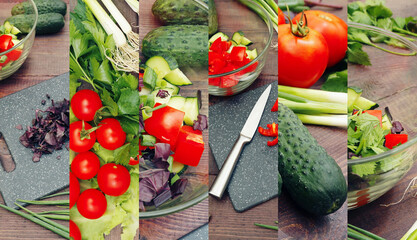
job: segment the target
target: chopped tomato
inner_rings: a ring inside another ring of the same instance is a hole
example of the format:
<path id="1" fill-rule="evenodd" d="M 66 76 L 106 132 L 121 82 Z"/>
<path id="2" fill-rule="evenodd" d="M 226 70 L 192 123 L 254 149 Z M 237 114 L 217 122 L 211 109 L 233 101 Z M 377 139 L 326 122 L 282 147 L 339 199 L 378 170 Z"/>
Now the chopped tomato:
<path id="1" fill-rule="evenodd" d="M 202 155 L 204 151 L 204 143 L 202 133 L 200 130 L 194 130 L 192 127 L 184 125 L 182 126 L 178 135 L 177 143 L 175 147 L 175 152 L 173 156 L 174 160 L 183 164 L 191 166 L 197 166 L 199 163 Z"/>
<path id="2" fill-rule="evenodd" d="M 4 51 L 8 50 L 14 46 L 13 42 L 12 41 L 12 36 L 4 34 L 5 35 L 0 35 L 0 52 L 4 52 Z"/>
<path id="3" fill-rule="evenodd" d="M 7 54 L 6 54 L 10 61 L 15 61 L 19 59 L 23 51 L 20 49 L 16 49 L 14 50 L 13 50 Z"/>
<path id="4" fill-rule="evenodd" d="M 247 59 L 246 48 L 247 47 L 234 46 L 232 49 L 231 53 L 231 57 L 232 61 L 242 62 L 246 57 Z"/>
<path id="5" fill-rule="evenodd" d="M 396 146 L 400 144 L 403 144 L 407 142 L 408 140 L 408 135 L 406 134 L 387 134 L 385 137 L 385 147 L 392 149 Z"/>

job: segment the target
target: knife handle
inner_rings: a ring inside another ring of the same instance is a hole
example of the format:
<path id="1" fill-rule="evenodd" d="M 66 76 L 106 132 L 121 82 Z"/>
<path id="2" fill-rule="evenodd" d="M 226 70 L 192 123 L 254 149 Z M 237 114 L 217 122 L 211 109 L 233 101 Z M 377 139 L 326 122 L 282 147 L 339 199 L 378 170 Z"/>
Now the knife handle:
<path id="1" fill-rule="evenodd" d="M 217 198 L 221 199 L 225 190 L 227 187 L 232 174 L 237 163 L 242 150 L 244 145 L 250 141 L 251 139 L 241 134 L 240 134 L 238 139 L 237 139 L 223 165 L 213 184 L 212 184 L 209 194 Z"/>

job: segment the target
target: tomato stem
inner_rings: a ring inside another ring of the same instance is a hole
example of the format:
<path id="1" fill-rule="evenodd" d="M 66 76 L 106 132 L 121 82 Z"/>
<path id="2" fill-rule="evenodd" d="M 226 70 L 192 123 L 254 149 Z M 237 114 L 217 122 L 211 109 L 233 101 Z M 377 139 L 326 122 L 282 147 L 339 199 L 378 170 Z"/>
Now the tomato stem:
<path id="1" fill-rule="evenodd" d="M 82 129 L 80 133 L 80 138 L 81 140 L 90 139 L 90 134 L 97 130 L 97 129 L 102 126 L 100 126 L 94 127 L 88 130 L 85 129 L 85 123 L 83 119 L 82 124 Z"/>
<path id="2" fill-rule="evenodd" d="M 289 20 L 287 21 L 289 21 L 292 34 L 297 37 L 301 37 L 302 38 L 307 36 L 309 32 L 308 24 L 307 20 L 307 16 L 305 16 L 304 11 L 305 10 L 303 10 L 299 21 L 296 21 L 296 25 L 293 24 L 291 19 L 289 15 L 289 10 L 290 12 L 288 5 L 287 6 L 287 10 L 288 14 L 284 16 Z M 304 17 L 305 19 L 305 25 L 304 22 Z"/>

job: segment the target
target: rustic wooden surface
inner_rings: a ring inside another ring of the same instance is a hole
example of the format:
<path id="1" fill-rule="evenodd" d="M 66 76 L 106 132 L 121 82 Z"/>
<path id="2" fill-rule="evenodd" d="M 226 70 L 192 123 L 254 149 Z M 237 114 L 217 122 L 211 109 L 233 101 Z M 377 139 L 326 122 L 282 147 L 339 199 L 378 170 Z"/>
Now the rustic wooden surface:
<path id="1" fill-rule="evenodd" d="M 146 219 L 140 220 L 140 239 L 144 240 L 147 239 L 151 240 L 152 239 L 177 239 L 187 234 L 208 222 L 208 199 L 186 210 L 168 216 L 151 219 Z M 208 99 L 207 76 L 207 69 L 183 69 L 182 69 L 194 84 L 182 87 L 180 93 L 183 96 L 195 96 L 198 89 L 202 91 L 202 109 L 199 111 L 203 114 L 208 115 Z M 152 14 L 151 10 L 152 4 L 156 1 L 152 0 L 153 1 L 140 1 L 140 12 L 139 27 L 140 39 L 143 39 L 146 34 L 153 29 L 160 26 L 160 24 Z M 207 146 L 198 166 L 189 169 L 188 171 L 193 172 L 200 173 L 207 176 L 203 184 L 208 185 L 208 148 Z M 208 147 L 208 131 L 204 131 L 204 141 Z"/>
<path id="2" fill-rule="evenodd" d="M 313 216 L 300 209 L 294 203 L 285 189 L 283 189 L 283 192 L 279 199 L 279 239 L 314 239 L 318 240 L 325 239 L 332 239 L 337 240 L 346 239 L 347 213 L 347 203 L 334 213 L 327 216 L 321 217 Z M 326 149 L 330 156 L 334 158 L 341 168 L 345 176 L 347 176 L 346 149 L 347 141 L 347 132 L 343 129 L 329 127 L 307 126 L 311 134 L 317 139 L 318 143 Z M 315 7 L 314 10 L 321 10 L 332 13 L 346 21 L 347 17 L 346 6 L 347 2 L 344 0 L 331 1 L 332 4 L 344 6 L 343 10 L 333 10 L 326 8 Z M 321 78 L 312 88 L 319 88 L 323 82 Z"/>
<path id="3" fill-rule="evenodd" d="M 29 55 L 22 67 L 13 75 L 7 79 L 0 81 L 0 98 L 21 90 L 69 71 L 69 54 L 68 50 L 69 46 L 69 14 L 67 13 L 65 17 L 65 27 L 59 33 L 45 36 L 36 36 L 33 46 Z M 28 220 L 0 208 L 0 238 L 5 240 L 24 239 L 61 239 L 58 235 Z M 11 7 L 19 1 L 0 0 L 0 16 L 6 16 L 6 12 L 10 12 Z M 39 212 L 48 210 L 57 209 L 56 207 L 34 206 L 30 206 L 27 208 L 35 212 Z M 68 196 L 61 196 L 52 199 L 68 199 Z M 68 225 L 68 221 L 59 221 L 61 224 Z M 0 203 L 4 204 L 3 200 L 0 195 Z M 68 3 L 70 0 L 64 0 Z"/>
<path id="4" fill-rule="evenodd" d="M 275 198 L 246 211 L 241 213 L 236 212 L 233 207 L 227 193 L 227 191 L 221 201 L 210 196 L 209 202 L 210 202 L 209 210 L 210 214 L 209 231 L 210 239 L 277 239 L 277 231 L 261 228 L 253 225 L 256 222 L 275 226 L 274 222 L 278 220 L 278 198 Z M 271 83 L 277 80 L 278 71 L 277 70 L 278 63 L 277 50 L 270 47 L 265 66 L 259 78 L 249 87 L 244 91 L 248 91 Z M 239 9 L 233 10 L 230 9 L 231 6 L 240 7 L 232 4 L 233 0 L 215 0 L 216 5 L 219 17 L 219 25 L 222 29 L 222 21 L 238 21 L 231 24 L 223 25 L 223 29 L 227 28 L 227 31 L 232 32 L 239 30 L 246 32 L 250 31 L 250 24 L 244 29 L 233 29 L 234 24 L 239 26 L 239 23 L 236 16 L 233 16 L 234 11 L 239 11 Z M 218 169 L 212 154 L 210 154 L 210 184 L 212 184 L 218 173 Z M 228 97 L 220 97 L 210 96 L 210 105 L 223 101 Z M 277 43 L 277 36 L 274 31 L 273 43 Z M 239 21 L 245 21 L 245 19 L 239 19 Z"/>
<path id="5" fill-rule="evenodd" d="M 371 99 L 375 99 L 381 105 L 381 109 L 386 106 L 390 107 L 392 113 L 394 118 L 403 122 L 409 122 L 405 127 L 407 132 L 415 138 L 417 134 L 417 122 L 415 121 L 417 114 L 416 105 L 417 99 L 413 93 L 417 88 L 417 82 L 414 80 L 417 73 L 417 57 L 404 57 L 391 55 L 366 46 L 365 50 L 370 55 L 372 66 L 368 67 L 354 66 L 349 66 L 349 84 L 362 86 L 367 97 Z M 387 239 L 400 239 L 408 230 L 417 219 L 417 199 L 412 197 L 416 190 L 411 190 L 400 204 L 389 207 L 384 207 L 380 204 L 387 204 L 397 202 L 401 197 L 411 180 L 417 176 L 417 163 L 409 172 L 396 186 L 374 202 L 354 210 L 348 211 L 348 219 L 349 223 L 367 230 Z M 400 17 L 417 16 L 417 10 L 413 7 L 417 4 L 417 0 L 387 0 L 386 3 L 392 10 L 395 17 Z M 394 107 L 393 105 L 401 104 L 398 101 L 404 102 L 398 107 Z M 407 98 L 401 97 L 404 94 L 409 94 Z M 414 119 L 414 121 L 406 120 L 401 119 Z M 404 89 L 409 89 L 405 91 L 400 91 Z M 399 49 L 393 49 L 399 51 Z"/>

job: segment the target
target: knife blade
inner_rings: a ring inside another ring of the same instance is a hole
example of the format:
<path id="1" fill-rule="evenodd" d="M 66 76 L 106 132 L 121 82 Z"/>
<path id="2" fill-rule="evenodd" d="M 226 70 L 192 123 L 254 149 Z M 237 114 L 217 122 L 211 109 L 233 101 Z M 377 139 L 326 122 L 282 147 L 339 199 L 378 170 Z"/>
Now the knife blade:
<path id="1" fill-rule="evenodd" d="M 252 139 L 257 129 L 265 108 L 268 99 L 270 94 L 271 88 L 270 84 L 264 91 L 259 98 L 254 106 L 241 131 L 238 138 L 232 148 L 213 184 L 209 192 L 214 197 L 221 199 L 236 165 L 245 144 L 249 143 Z"/>

